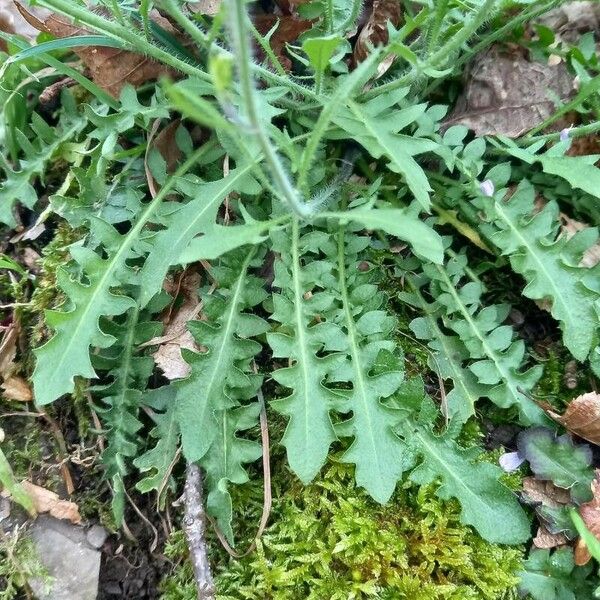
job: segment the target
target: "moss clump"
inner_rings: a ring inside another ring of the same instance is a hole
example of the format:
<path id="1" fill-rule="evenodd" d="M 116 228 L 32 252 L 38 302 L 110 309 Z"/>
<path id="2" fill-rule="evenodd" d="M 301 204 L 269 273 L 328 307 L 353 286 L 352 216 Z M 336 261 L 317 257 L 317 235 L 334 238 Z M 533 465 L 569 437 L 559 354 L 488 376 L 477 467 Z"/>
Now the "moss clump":
<path id="1" fill-rule="evenodd" d="M 62 222 L 57 228 L 54 237 L 42 250 L 41 273 L 32 296 L 30 305 L 26 312 L 27 321 L 32 323 L 30 338 L 32 347 L 39 345 L 44 339 L 46 331 L 43 315 L 46 309 L 58 305 L 63 298 L 56 283 L 56 271 L 60 266 L 64 266 L 68 259 L 69 253 L 68 246 L 78 239 L 78 232 Z"/>
<path id="2" fill-rule="evenodd" d="M 321 481 L 304 488 L 296 482 L 274 502 L 272 524 L 259 543 L 256 552 L 240 560 L 217 560 L 216 575 L 219 600 L 341 600 L 371 598 L 401 600 L 496 600 L 516 598 L 517 572 L 521 565 L 522 549 L 498 546 L 484 541 L 470 528 L 459 523 L 459 504 L 436 499 L 434 486 L 417 487 L 409 484 L 398 490 L 392 502 L 385 506 L 377 505 L 360 489 L 354 487 L 351 466 L 332 462 Z M 163 584 L 163 600 L 193 600 L 196 596 L 190 565 L 184 561 Z M 185 541 L 178 535 L 171 539 L 166 552 L 172 558 L 186 556 Z"/>
<path id="3" fill-rule="evenodd" d="M 11 532 L 3 533 L 0 537 L 0 600 L 11 600 L 18 597 L 31 597 L 28 588 L 27 581 L 32 578 L 36 578 L 49 585 L 51 581 L 46 569 L 40 562 L 34 544 L 30 538 L 22 534 L 20 530 L 16 529 Z"/>

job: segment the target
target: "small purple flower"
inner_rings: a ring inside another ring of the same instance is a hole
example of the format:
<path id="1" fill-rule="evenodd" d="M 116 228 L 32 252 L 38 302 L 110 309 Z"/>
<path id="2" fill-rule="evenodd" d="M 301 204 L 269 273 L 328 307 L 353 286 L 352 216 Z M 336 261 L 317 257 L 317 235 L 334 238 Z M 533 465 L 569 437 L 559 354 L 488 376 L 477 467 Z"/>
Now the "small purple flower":
<path id="1" fill-rule="evenodd" d="M 561 143 L 562 142 L 567 141 L 570 137 L 570 129 L 572 128 L 568 127 L 570 128 L 565 128 L 561 130 L 559 135 Z"/>
<path id="2" fill-rule="evenodd" d="M 510 472 L 514 471 L 523 463 L 525 459 L 517 452 L 510 452 L 502 455 L 499 459 L 499 463 L 502 469 L 506 472 Z"/>
<path id="3" fill-rule="evenodd" d="M 479 187 L 484 196 L 489 197 L 493 197 L 495 191 L 495 187 L 493 182 L 489 179 L 487 179 L 481 183 L 480 182 Z"/>

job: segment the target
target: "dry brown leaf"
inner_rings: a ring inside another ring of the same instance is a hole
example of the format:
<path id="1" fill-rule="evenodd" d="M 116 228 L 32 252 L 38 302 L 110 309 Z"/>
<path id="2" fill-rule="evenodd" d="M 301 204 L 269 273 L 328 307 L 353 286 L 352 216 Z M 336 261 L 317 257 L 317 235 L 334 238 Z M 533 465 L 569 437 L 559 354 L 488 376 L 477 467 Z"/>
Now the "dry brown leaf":
<path id="1" fill-rule="evenodd" d="M 579 396 L 570 402 L 563 415 L 554 412 L 550 406 L 542 403 L 541 405 L 550 417 L 564 426 L 567 430 L 588 441 L 595 444 L 600 445 L 600 395 L 596 392 L 590 392 Z"/>
<path id="2" fill-rule="evenodd" d="M 190 2 L 187 6 L 190 12 L 199 14 L 207 16 L 213 16 L 217 15 L 219 11 L 222 4 L 222 0 L 201 0 L 194 2 Z"/>
<path id="3" fill-rule="evenodd" d="M 33 396 L 31 388 L 27 381 L 21 377 L 15 376 L 11 376 L 4 380 L 1 386 L 4 398 L 8 400 L 17 401 L 28 402 L 32 400 Z"/>
<path id="4" fill-rule="evenodd" d="M 550 481 L 543 481 L 530 476 L 523 479 L 523 492 L 525 496 L 524 500 L 531 504 L 541 504 L 548 507 L 557 508 L 569 504 L 571 499 L 569 490 L 560 488 L 556 486 Z"/>
<path id="5" fill-rule="evenodd" d="M 551 481 L 545 481 L 539 480 L 534 477 L 526 477 L 523 481 L 523 501 L 528 504 L 534 506 L 538 517 L 539 527 L 536 536 L 533 540 L 534 545 L 539 548 L 553 548 L 568 543 L 568 539 L 561 533 L 551 533 L 546 526 L 543 518 L 538 511 L 538 507 L 558 508 L 570 504 L 571 499 L 569 490 L 556 487 Z"/>
<path id="6" fill-rule="evenodd" d="M 150 80 L 156 79 L 163 75 L 177 76 L 173 70 L 160 63 L 154 61 L 144 55 L 114 48 L 91 46 L 90 47 L 74 48 L 73 51 L 78 55 L 89 70 L 91 78 L 96 84 L 114 97 L 118 97 L 125 84 L 130 84 L 136 87 Z M 58 38 L 89 34 L 91 32 L 75 25 L 62 16 L 51 15 L 43 23 L 44 29 Z M 151 18 L 162 27 L 173 34 L 177 33 L 169 21 L 154 12 Z"/>
<path id="7" fill-rule="evenodd" d="M 29 23 L 27 19 L 24 19 L 19 9 L 12 0 L 0 0 L 0 31 L 7 33 L 13 33 L 23 37 L 31 41 L 34 41 L 39 32 L 36 28 Z M 36 7 L 29 7 L 31 13 L 42 17 L 48 14 L 47 10 Z M 6 42 L 0 39 L 0 49 L 6 50 Z"/>
<path id="8" fill-rule="evenodd" d="M 571 218 L 564 213 L 560 213 L 561 227 L 562 232 L 567 236 L 567 239 L 570 238 L 578 232 L 590 227 L 586 224 Z M 578 266 L 591 268 L 600 262 L 600 242 L 597 242 L 585 251 Z"/>
<path id="9" fill-rule="evenodd" d="M 591 555 L 584 541 L 580 537 L 576 543 L 574 549 L 574 559 L 575 565 L 579 566 L 583 566 L 588 563 L 591 558 Z"/>
<path id="10" fill-rule="evenodd" d="M 596 1 L 573 1 L 566 3 L 560 7 L 546 13 L 538 18 L 537 22 L 546 26 L 552 30 L 557 38 L 574 43 L 580 37 L 581 33 L 600 30 L 600 4 Z"/>
<path id="11" fill-rule="evenodd" d="M 195 271 L 187 271 L 180 284 L 180 291 L 184 297 L 184 301 L 175 313 L 169 314 L 163 336 L 149 341 L 146 345 L 160 344 L 159 348 L 153 355 L 156 365 L 162 370 L 165 377 L 171 380 L 185 377 L 189 374 L 190 368 L 181 355 L 181 348 L 199 350 L 193 337 L 186 327 L 188 321 L 198 317 L 201 307 L 197 292 L 200 284 L 200 275 Z"/>
<path id="12" fill-rule="evenodd" d="M 152 149 L 156 149 L 165 160 L 166 170 L 167 174 L 172 174 L 175 170 L 182 153 L 176 141 L 176 133 L 181 122 L 179 118 L 170 123 L 155 136 L 155 134 L 160 124 L 160 120 L 156 120 L 148 136 L 148 142 L 144 164 L 146 175 L 151 196 L 154 198 L 158 194 L 157 185 L 148 165 L 148 154 Z"/>
<path id="13" fill-rule="evenodd" d="M 513 138 L 522 135 L 549 117 L 555 110 L 554 103 L 548 92 L 565 101 L 574 91 L 573 79 L 563 63 L 553 66 L 528 61 L 520 55 L 507 56 L 497 46 L 493 46 L 490 50 L 476 57 L 467 72 L 465 90 L 452 113 L 444 124 L 445 128 L 451 125 L 461 124 L 471 128 L 478 136 L 489 135 L 502 135 Z"/>
<path id="14" fill-rule="evenodd" d="M 374 0 L 371 12 L 355 43 L 353 55 L 353 59 L 355 64 L 362 62 L 368 56 L 370 45 L 375 47 L 388 43 L 388 23 L 391 23 L 396 28 L 400 25 L 402 17 L 402 4 L 396 0 Z M 388 58 L 380 63 L 377 70 L 377 77 L 381 77 L 390 67 L 395 59 L 391 54 Z"/>
<path id="15" fill-rule="evenodd" d="M 535 547 L 543 549 L 549 549 L 564 545 L 568 543 L 568 540 L 565 535 L 561 533 L 553 534 L 548 531 L 544 525 L 540 525 L 536 534 L 532 541 Z"/>
<path id="16" fill-rule="evenodd" d="M 591 485 L 593 495 L 592 500 L 583 504 L 579 508 L 579 513 L 587 528 L 599 541 L 600 539 L 600 470 L 596 470 L 596 476 Z M 575 549 L 575 563 L 580 566 L 584 565 L 590 560 L 591 556 L 584 541 L 580 538 L 577 543 Z"/>
<path id="17" fill-rule="evenodd" d="M 299 19 L 288 15 L 280 16 L 264 14 L 266 15 L 255 15 L 252 20 L 256 28 L 261 35 L 266 35 L 275 24 L 278 23 L 278 27 L 270 39 L 270 44 L 273 51 L 285 69 L 289 71 L 292 67 L 292 63 L 286 52 L 286 44 L 296 42 L 298 38 L 303 32 L 308 30 L 312 25 L 311 21 Z M 263 59 L 265 58 L 261 49 L 257 48 L 259 56 Z"/>
<path id="18" fill-rule="evenodd" d="M 16 355 L 17 343 L 20 332 L 20 326 L 18 321 L 13 320 L 11 324 L 7 326 L 3 333 L 1 342 L 0 343 L 0 378 L 4 379 L 10 376 L 14 370 L 14 360 Z"/>
<path id="19" fill-rule="evenodd" d="M 283 14 L 288 15 L 293 14 L 297 14 L 298 7 L 303 4 L 307 3 L 312 0 L 275 0 L 275 2 Z"/>
<path id="20" fill-rule="evenodd" d="M 76 525 L 81 522 L 81 518 L 77 504 L 67 500 L 63 500 L 54 492 L 25 480 L 21 482 L 21 486 L 31 498 L 38 514 L 47 513 L 58 519 L 68 520 Z"/>

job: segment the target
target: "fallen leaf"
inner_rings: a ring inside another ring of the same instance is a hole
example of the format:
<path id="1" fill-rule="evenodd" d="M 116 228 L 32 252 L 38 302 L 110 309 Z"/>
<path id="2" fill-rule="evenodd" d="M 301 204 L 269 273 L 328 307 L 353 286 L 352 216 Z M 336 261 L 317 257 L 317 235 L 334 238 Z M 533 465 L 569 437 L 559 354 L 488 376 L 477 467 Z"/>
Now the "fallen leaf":
<path id="1" fill-rule="evenodd" d="M 583 520 L 587 528 L 596 538 L 600 540 L 600 470 L 596 470 L 596 478 L 592 481 L 591 486 L 593 497 L 589 502 L 584 503 L 579 506 L 579 513 Z M 584 565 L 590 560 L 591 556 L 584 541 L 580 538 L 577 543 L 575 549 L 575 563 L 580 566 Z"/>
<path id="2" fill-rule="evenodd" d="M 58 519 L 68 520 L 75 524 L 81 523 L 81 518 L 77 504 L 67 500 L 63 500 L 59 498 L 58 494 L 40 486 L 35 485 L 28 481 L 22 481 L 21 486 L 33 501 L 37 513 L 47 513 Z"/>
<path id="3" fill-rule="evenodd" d="M 462 124 L 473 130 L 477 136 L 492 135 L 502 135 L 513 138 L 520 136 L 542 122 L 554 113 L 555 105 L 551 95 L 565 101 L 574 91 L 574 82 L 564 63 L 553 66 L 528 61 L 521 55 L 510 56 L 502 53 L 498 46 L 492 46 L 488 51 L 476 57 L 468 69 L 466 77 L 467 81 L 463 95 L 459 99 L 453 112 L 444 123 L 444 127 L 457 124 Z"/>
<path id="4" fill-rule="evenodd" d="M 586 156 L 600 154 L 600 136 L 597 134 L 591 134 L 589 135 L 576 137 L 571 140 L 571 144 L 566 153 L 567 156 Z M 597 166 L 600 164 L 600 160 L 595 165 Z"/>
<path id="5" fill-rule="evenodd" d="M 563 545 L 569 541 L 566 535 L 560 530 L 554 531 L 556 524 L 553 515 L 558 513 L 550 509 L 561 509 L 572 504 L 569 490 L 557 487 L 550 481 L 545 481 L 532 477 L 525 477 L 523 481 L 522 501 L 534 508 L 539 524 L 538 530 L 533 542 L 536 547 L 548 549 Z"/>
<path id="6" fill-rule="evenodd" d="M 374 0 L 371 12 L 356 41 L 353 54 L 353 59 L 356 65 L 365 60 L 369 53 L 371 46 L 376 47 L 388 43 L 388 23 L 391 23 L 396 29 L 400 25 L 402 18 L 402 4 L 396 0 Z M 391 66 L 395 57 L 391 55 L 379 64 L 376 77 L 381 77 Z"/>
<path id="7" fill-rule="evenodd" d="M 149 341 L 144 345 L 151 345 L 160 344 L 159 348 L 153 355 L 156 365 L 162 370 L 165 377 L 170 380 L 186 377 L 189 373 L 190 368 L 181 355 L 181 348 L 199 350 L 192 335 L 187 328 L 187 322 L 198 317 L 201 307 L 197 292 L 200 282 L 200 275 L 195 271 L 188 271 L 181 280 L 180 291 L 184 299 L 177 311 L 168 315 L 168 320 L 165 326 L 164 334 L 160 337 Z"/>
<path id="8" fill-rule="evenodd" d="M 11 375 L 14 369 L 14 359 L 16 355 L 16 346 L 20 331 L 20 325 L 18 321 L 13 320 L 4 331 L 0 345 L 0 376 L 3 380 Z"/>
<path id="9" fill-rule="evenodd" d="M 544 525 L 540 525 L 536 534 L 532 541 L 535 547 L 545 549 L 551 549 L 568 543 L 568 540 L 565 535 L 561 533 L 553 534 L 548 531 Z"/>
<path id="10" fill-rule="evenodd" d="M 141 54 L 131 52 L 114 48 L 92 46 L 72 49 L 74 53 L 78 55 L 89 70 L 91 78 L 96 84 L 114 97 L 118 97 L 124 85 L 130 84 L 136 87 L 150 80 L 156 79 L 163 75 L 176 77 L 176 73 L 172 69 Z M 89 31 L 75 25 L 63 17 L 53 14 L 48 17 L 43 23 L 44 30 L 59 38 L 64 38 L 76 35 L 87 35 Z M 169 21 L 154 11 L 151 18 L 172 35 L 178 34 Z"/>
<path id="11" fill-rule="evenodd" d="M 31 401 L 33 397 L 32 391 L 30 385 L 22 377 L 12 376 L 4 380 L 1 386 L 0 386 L 3 392 L 3 397 L 8 400 L 27 402 Z"/>
<path id="12" fill-rule="evenodd" d="M 23 18 L 18 6 L 11 0 L 0 0 L 0 31 L 11 34 L 16 34 L 30 41 L 34 41 L 39 32 L 27 19 Z M 43 18 L 49 14 L 48 10 L 37 7 L 30 7 L 31 14 Z M 6 42 L 0 39 L 0 49 L 6 50 Z"/>
<path id="13" fill-rule="evenodd" d="M 561 424 L 569 431 L 586 440 L 595 444 L 600 445 L 600 395 L 596 392 L 590 392 L 579 396 L 569 403 L 563 415 L 561 415 L 553 411 L 549 405 L 541 404 L 542 408 L 546 411 L 549 416 Z"/>
<path id="14" fill-rule="evenodd" d="M 176 133 L 181 122 L 179 118 L 170 123 L 155 136 L 156 130 L 160 124 L 160 120 L 155 121 L 153 126 L 149 133 L 145 158 L 144 165 L 149 188 L 152 197 L 155 198 L 158 192 L 158 188 L 157 183 L 151 173 L 148 163 L 148 158 L 149 152 L 153 149 L 157 150 L 165 161 L 166 174 L 172 174 L 175 170 L 182 153 L 176 141 Z"/>
<path id="15" fill-rule="evenodd" d="M 569 504 L 571 499 L 569 490 L 557 487 L 550 481 L 545 481 L 532 477 L 527 477 L 523 479 L 523 492 L 525 502 L 532 505 L 539 504 L 553 508 L 557 508 Z"/>
<path id="16" fill-rule="evenodd" d="M 270 46 L 284 68 L 289 71 L 292 67 L 292 63 L 286 52 L 286 44 L 296 42 L 300 35 L 312 27 L 312 21 L 299 19 L 288 15 L 280 16 L 264 14 L 266 15 L 255 15 L 252 20 L 258 32 L 263 36 L 267 34 L 276 23 L 278 27 L 270 39 Z M 263 54 L 261 49 L 257 48 L 259 55 Z M 263 55 L 262 59 L 267 58 Z"/>
<path id="17" fill-rule="evenodd" d="M 560 213 L 561 229 L 568 239 L 570 238 L 578 232 L 590 227 L 586 224 L 571 218 L 564 213 Z M 591 268 L 600 262 L 600 242 L 597 242 L 585 251 L 579 264 L 582 267 Z"/>
<path id="18" fill-rule="evenodd" d="M 591 558 L 591 554 L 590 554 L 584 541 L 580 537 L 576 543 L 574 549 L 574 561 L 577 566 L 583 566 L 588 563 Z"/>
<path id="19" fill-rule="evenodd" d="M 189 2 L 187 6 L 190 12 L 207 16 L 213 16 L 217 15 L 219 11 L 222 4 L 222 0 L 200 0 L 202 1 Z"/>
<path id="20" fill-rule="evenodd" d="M 538 17 L 537 22 L 544 25 L 553 31 L 558 38 L 570 42 L 575 42 L 580 37 L 580 33 L 592 31 L 600 29 L 600 5 L 598 2 L 586 1 L 574 1 L 565 4 Z"/>

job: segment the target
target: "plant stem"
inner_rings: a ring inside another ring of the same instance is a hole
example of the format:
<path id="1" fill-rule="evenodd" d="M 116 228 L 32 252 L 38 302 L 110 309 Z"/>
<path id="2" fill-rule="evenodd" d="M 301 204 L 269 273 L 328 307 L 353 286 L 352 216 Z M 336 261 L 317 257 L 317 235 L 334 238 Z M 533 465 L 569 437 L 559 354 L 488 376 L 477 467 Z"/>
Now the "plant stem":
<path id="1" fill-rule="evenodd" d="M 582 126 L 574 127 L 569 130 L 569 137 L 572 138 L 578 137 L 595 133 L 600 131 L 600 121 L 596 121 Z M 546 141 L 556 141 L 560 139 L 561 132 L 556 132 L 552 133 L 539 135 L 534 135 L 528 134 L 519 140 L 514 140 L 518 143 L 529 145 L 534 142 L 543 140 Z"/>
<path id="2" fill-rule="evenodd" d="M 177 23 L 196 43 L 205 48 L 223 53 L 231 58 L 236 59 L 230 52 L 214 43 L 209 47 L 210 42 L 209 37 L 196 26 L 188 17 L 177 3 L 176 0 L 163 0 L 163 6 L 167 12 Z M 285 71 L 281 74 L 277 74 L 272 72 L 268 69 L 250 61 L 249 68 L 256 72 L 256 74 L 266 81 L 276 85 L 284 86 L 292 91 L 312 100 L 319 100 L 318 95 L 311 90 L 293 81 L 289 76 L 285 75 Z"/>
<path id="3" fill-rule="evenodd" d="M 429 53 L 432 53 L 437 45 L 441 31 L 441 27 L 446 14 L 449 0 L 439 0 L 437 4 L 436 11 L 433 18 L 433 22 L 427 33 L 428 40 L 427 43 L 427 49 Z"/>
<path id="4" fill-rule="evenodd" d="M 353 25 L 356 21 L 361 11 L 363 0 L 352 0 L 352 6 L 351 11 L 348 17 L 340 26 L 338 32 L 343 36 Z"/>
<path id="5" fill-rule="evenodd" d="M 556 121 L 565 114 L 575 109 L 589 97 L 595 94 L 597 94 L 600 89 L 600 75 L 597 75 L 583 86 L 575 98 L 562 106 L 540 124 L 535 127 L 527 134 L 526 139 L 545 129 L 547 127 Z"/>
<path id="6" fill-rule="evenodd" d="M 250 70 L 250 50 L 246 30 L 246 22 L 247 16 L 243 0 L 227 0 L 231 13 L 230 25 L 236 51 L 236 60 L 242 98 L 247 118 L 252 129 L 252 133 L 256 138 L 260 146 L 270 170 L 273 180 L 281 198 L 288 207 L 301 218 L 306 219 L 310 213 L 309 207 L 302 201 L 287 174 L 272 144 L 262 126 L 255 97 L 255 91 Z"/>
<path id="7" fill-rule="evenodd" d="M 93 29 L 117 40 L 127 42 L 131 47 L 132 51 L 145 54 L 165 64 L 190 76 L 199 78 L 205 81 L 212 81 L 210 75 L 199 67 L 192 65 L 147 41 L 143 35 L 139 35 L 134 28 L 130 29 L 103 17 L 78 5 L 70 0 L 39 0 L 39 5 L 72 18 Z"/>
<path id="8" fill-rule="evenodd" d="M 534 4 L 527 10 L 525 10 L 500 27 L 487 34 L 484 39 L 475 44 L 465 52 L 462 56 L 458 57 L 454 65 L 455 68 L 459 68 L 466 63 L 474 56 L 490 45 L 495 41 L 505 39 L 512 30 L 522 23 L 529 21 L 546 12 L 556 6 L 565 2 L 565 0 L 551 0 L 541 5 Z M 446 80 L 439 79 L 432 82 L 424 91 L 424 96 L 429 94 L 443 84 Z"/>
<path id="9" fill-rule="evenodd" d="M 497 0 L 487 0 L 459 32 L 435 52 L 418 68 L 414 68 L 409 72 L 403 76 L 391 82 L 374 87 L 368 92 L 364 94 L 363 98 L 367 100 L 386 92 L 392 91 L 411 84 L 420 77 L 423 71 L 432 68 L 438 68 L 444 64 L 460 46 L 470 38 L 473 34 L 490 15 L 490 11 Z"/>

